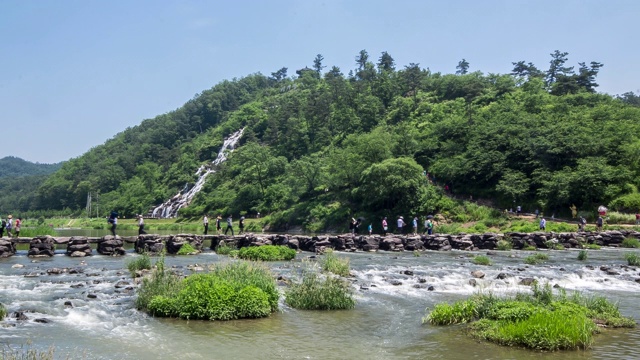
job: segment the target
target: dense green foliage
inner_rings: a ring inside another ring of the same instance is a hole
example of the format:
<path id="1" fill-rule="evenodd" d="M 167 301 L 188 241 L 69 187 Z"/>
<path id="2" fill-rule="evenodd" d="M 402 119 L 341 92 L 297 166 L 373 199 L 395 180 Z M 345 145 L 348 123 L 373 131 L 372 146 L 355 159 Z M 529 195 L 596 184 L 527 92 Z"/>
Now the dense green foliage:
<path id="1" fill-rule="evenodd" d="M 301 283 L 294 283 L 287 291 L 285 295 L 285 300 L 288 305 L 294 308 L 306 310 L 335 310 L 352 309 L 356 302 L 353 296 L 353 292 L 350 284 L 341 278 L 330 276 L 323 277 L 314 272 L 306 272 L 303 276 Z"/>
<path id="2" fill-rule="evenodd" d="M 16 157 L 8 156 L 0 159 L 0 178 L 11 178 L 38 175 L 47 175 L 59 170 L 63 163 L 49 164 L 33 163 Z"/>
<path id="3" fill-rule="evenodd" d="M 239 262 L 214 266 L 209 273 L 194 274 L 182 279 L 166 271 L 162 268 L 154 272 L 151 278 L 145 278 L 139 291 L 137 303 L 138 308 L 156 316 L 175 317 L 186 319 L 228 320 L 243 318 L 254 318 L 265 317 L 277 310 L 279 294 L 271 272 L 266 268 L 245 262 Z"/>
<path id="4" fill-rule="evenodd" d="M 533 288 L 533 295 L 518 294 L 513 298 L 498 298 L 492 295 L 478 294 L 467 300 L 459 301 L 452 304 L 445 303 L 437 304 L 431 312 L 423 319 L 423 323 L 428 322 L 435 325 L 444 325 L 473 322 L 469 328 L 471 335 L 477 338 L 509 346 L 520 346 L 540 350 L 552 350 L 587 348 L 591 345 L 593 336 L 598 330 L 596 323 L 614 327 L 635 327 L 634 321 L 621 315 L 616 305 L 599 296 L 588 297 L 576 292 L 568 296 L 562 289 L 556 296 L 548 283 L 542 288 L 535 284 Z"/>
<path id="5" fill-rule="evenodd" d="M 238 257 L 242 259 L 257 261 L 279 261 L 286 260 L 286 261 L 294 259 L 296 255 L 296 251 L 286 246 L 264 245 L 260 246 L 244 247 L 239 250 Z"/>
<path id="6" fill-rule="evenodd" d="M 640 166 L 640 112 L 631 95 L 617 98 L 595 92 L 599 62 L 583 63 L 576 70 L 566 65 L 567 53 L 555 52 L 548 72 L 523 61 L 515 63 L 512 74 L 486 74 L 468 71 L 468 61 L 460 61 L 457 74 L 433 73 L 414 63 L 396 70 L 393 58 L 385 51 L 375 65 L 363 49 L 348 76 L 335 67 L 322 74 L 321 57 L 316 58 L 314 69 L 299 70 L 296 77 L 288 77 L 286 67 L 268 76 L 257 74 L 221 83 L 193 98 L 179 109 L 142 122 L 65 164 L 34 191 L 34 201 L 13 205 L 25 209 L 83 210 L 89 192 L 105 213 L 116 208 L 124 217 L 146 212 L 196 180 L 196 169 L 212 161 L 226 136 L 241 128 L 245 128 L 239 147 L 207 182 L 190 206 L 179 210 L 182 216 L 198 218 L 204 213 L 263 214 L 263 224 L 279 230 L 297 224 L 312 232 L 347 227 L 346 220 L 355 215 L 371 219 L 377 233 L 381 216 L 411 216 L 440 212 L 457 221 L 477 221 L 474 209 L 444 195 L 444 184 L 455 196 L 491 199 L 496 207 L 511 207 L 515 201 L 529 211 L 566 212 L 571 203 L 585 210 L 604 203 L 626 212 L 640 206 L 638 193 Z M 477 222 L 476 231 L 492 227 L 495 223 Z"/>

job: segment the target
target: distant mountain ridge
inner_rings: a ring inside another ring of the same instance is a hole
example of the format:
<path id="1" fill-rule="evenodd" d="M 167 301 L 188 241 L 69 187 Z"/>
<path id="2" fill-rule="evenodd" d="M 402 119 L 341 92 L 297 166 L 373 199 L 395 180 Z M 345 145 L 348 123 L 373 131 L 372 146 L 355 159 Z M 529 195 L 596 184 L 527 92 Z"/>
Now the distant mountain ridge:
<path id="1" fill-rule="evenodd" d="M 0 159 L 0 178 L 11 177 L 15 177 L 37 175 L 47 175 L 57 171 L 61 167 L 63 162 L 52 164 L 33 163 L 14 156 L 8 156 Z"/>

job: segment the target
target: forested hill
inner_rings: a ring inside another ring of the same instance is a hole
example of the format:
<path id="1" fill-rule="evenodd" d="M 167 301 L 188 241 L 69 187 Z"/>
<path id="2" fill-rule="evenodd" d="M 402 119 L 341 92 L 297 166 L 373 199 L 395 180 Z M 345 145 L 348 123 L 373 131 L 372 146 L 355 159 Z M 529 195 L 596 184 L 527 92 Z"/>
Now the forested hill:
<path id="1" fill-rule="evenodd" d="M 592 62 L 569 66 L 566 52 L 553 52 L 548 70 L 541 70 L 531 63 L 517 61 L 511 74 L 486 74 L 472 71 L 469 62 L 461 60 L 455 74 L 434 73 L 416 63 L 397 69 L 393 58 L 385 51 L 376 61 L 364 50 L 357 55 L 354 69 L 325 68 L 321 54 L 316 57 L 311 68 L 300 69 L 291 77 L 285 67 L 267 76 L 257 74 L 221 83 L 195 97 L 180 108 L 130 128 L 78 158 L 68 161 L 40 187 L 31 206 L 43 209 L 83 209 L 90 191 L 104 210 L 116 209 L 125 216 L 144 212 L 172 196 L 187 184 L 194 184 L 197 167 L 214 159 L 225 137 L 244 126 L 241 145 L 219 169 L 189 207 L 181 210 L 182 217 L 232 213 L 269 214 L 275 225 L 300 224 L 313 231 L 344 222 L 352 214 L 376 218 L 383 215 L 422 215 L 438 211 L 453 215 L 462 210 L 451 198 L 442 195 L 442 186 L 432 186 L 423 174 L 425 170 L 438 185 L 446 185 L 454 194 L 492 199 L 497 206 L 517 204 L 547 210 L 608 204 L 618 207 L 640 206 L 638 191 L 640 164 L 640 108 L 633 105 L 639 98 L 631 92 L 619 97 L 596 93 L 596 78 L 603 64 Z"/>
<path id="2" fill-rule="evenodd" d="M 16 157 L 8 156 L 0 159 L 0 178 L 9 177 L 16 177 L 32 175 L 47 175 L 59 170 L 63 163 L 49 164 L 33 163 Z"/>

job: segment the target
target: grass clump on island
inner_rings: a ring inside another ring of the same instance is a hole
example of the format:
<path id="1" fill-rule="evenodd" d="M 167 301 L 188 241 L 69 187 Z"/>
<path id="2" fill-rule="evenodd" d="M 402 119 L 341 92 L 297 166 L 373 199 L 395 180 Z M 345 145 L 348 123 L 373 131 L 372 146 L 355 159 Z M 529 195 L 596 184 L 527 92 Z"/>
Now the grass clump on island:
<path id="1" fill-rule="evenodd" d="M 332 250 L 327 250 L 323 258 L 320 263 L 323 271 L 331 272 L 331 273 L 342 276 L 349 276 L 350 272 L 349 258 L 344 258 L 336 256 Z"/>
<path id="2" fill-rule="evenodd" d="M 536 254 L 528 256 L 524 259 L 524 263 L 531 265 L 536 265 L 548 260 L 549 260 L 549 256 L 547 254 L 541 253 L 536 253 Z"/>
<path id="3" fill-rule="evenodd" d="M 7 310 L 5 306 L 1 303 L 0 304 L 0 321 L 4 319 L 5 318 L 7 314 Z"/>
<path id="4" fill-rule="evenodd" d="M 627 253 L 626 255 L 625 253 L 625 258 L 627 261 L 629 266 L 640 266 L 640 257 L 638 254 L 632 253 Z"/>
<path id="5" fill-rule="evenodd" d="M 295 250 L 286 246 L 266 245 L 261 246 L 253 246 L 241 248 L 238 253 L 238 257 L 245 260 L 262 261 L 277 261 L 290 260 L 294 259 L 297 253 Z"/>
<path id="6" fill-rule="evenodd" d="M 475 256 L 472 260 L 473 263 L 477 265 L 484 265 L 488 266 L 492 265 L 492 262 L 490 258 L 484 255 L 477 255 L 479 256 Z"/>
<path id="7" fill-rule="evenodd" d="M 27 343 L 26 345 L 14 346 L 7 344 L 3 344 L 0 350 L 0 359 L 7 360 L 53 360 L 60 357 L 55 356 L 55 351 L 53 345 L 46 350 L 41 350 L 35 349 L 31 347 L 31 343 Z M 69 356 L 65 359 L 69 359 L 72 357 Z"/>
<path id="8" fill-rule="evenodd" d="M 513 246 L 511 241 L 509 240 L 499 240 L 497 243 L 496 249 L 502 251 L 511 251 Z"/>
<path id="9" fill-rule="evenodd" d="M 588 254 L 586 250 L 580 250 L 578 255 L 577 260 L 583 261 L 587 260 L 588 256 Z"/>
<path id="10" fill-rule="evenodd" d="M 305 310 L 344 310 L 354 308 L 356 302 L 353 296 L 353 292 L 350 284 L 342 278 L 329 275 L 324 276 L 312 271 L 306 271 L 303 275 L 301 282 L 292 284 L 285 294 L 285 302 L 293 308 Z"/>
<path id="11" fill-rule="evenodd" d="M 569 349 L 585 349 L 590 347 L 593 341 L 593 335 L 599 331 L 598 325 L 613 327 L 635 327 L 634 321 L 621 315 L 616 304 L 609 302 L 606 298 L 599 296 L 586 296 L 577 292 L 568 296 L 563 289 L 555 296 L 551 287 L 547 282 L 543 287 L 533 284 L 533 294 L 518 294 L 511 298 L 499 298 L 491 294 L 478 294 L 468 299 L 451 304 L 445 303 L 439 304 L 423 319 L 423 323 L 430 323 L 434 325 L 446 325 L 464 323 L 470 323 L 468 330 L 473 337 L 507 346 L 522 346 L 530 349 L 551 351 Z"/>
<path id="12" fill-rule="evenodd" d="M 624 239 L 621 245 L 622 247 L 627 248 L 640 248 L 640 241 L 637 239 L 632 237 L 628 237 Z"/>
<path id="13" fill-rule="evenodd" d="M 144 278 L 138 293 L 136 304 L 137 308 L 155 316 L 188 319 L 225 320 L 266 317 L 278 309 L 278 299 L 279 295 L 273 275 L 267 268 L 257 264 L 246 262 L 237 262 L 213 266 L 209 273 L 195 274 L 183 278 L 164 269 L 164 261 L 162 259 L 155 264 L 157 268 L 150 277 Z"/>
<path id="14" fill-rule="evenodd" d="M 197 254 L 199 251 L 192 246 L 192 245 L 188 243 L 184 243 L 180 248 L 176 255 L 184 255 Z"/>
<path id="15" fill-rule="evenodd" d="M 131 275 L 135 277 L 136 272 L 142 270 L 150 270 L 152 267 L 151 260 L 148 254 L 146 252 L 142 254 L 127 262 L 126 265 Z"/>

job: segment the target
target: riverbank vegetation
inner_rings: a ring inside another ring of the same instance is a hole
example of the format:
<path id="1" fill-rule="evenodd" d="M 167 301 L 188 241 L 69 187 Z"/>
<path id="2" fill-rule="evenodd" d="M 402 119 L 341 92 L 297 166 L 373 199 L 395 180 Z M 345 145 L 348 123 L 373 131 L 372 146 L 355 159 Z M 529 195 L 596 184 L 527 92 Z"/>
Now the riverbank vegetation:
<path id="1" fill-rule="evenodd" d="M 587 296 L 577 292 L 569 295 L 562 289 L 555 295 L 551 287 L 548 283 L 543 286 L 534 283 L 532 294 L 517 294 L 512 297 L 500 298 L 490 294 L 478 294 L 466 300 L 459 301 L 452 304 L 445 303 L 437 304 L 422 321 L 435 325 L 445 325 L 465 323 L 471 323 L 467 328 L 469 334 L 476 338 L 508 346 L 520 346 L 537 350 L 587 349 L 592 345 L 594 335 L 600 331 L 599 325 L 610 327 L 635 327 L 634 321 L 621 315 L 617 305 L 600 296 Z"/>
<path id="2" fill-rule="evenodd" d="M 238 253 L 238 257 L 242 259 L 256 261 L 286 261 L 294 259 L 296 255 L 296 251 L 286 246 L 268 245 L 264 245 L 262 246 L 253 246 L 241 248 Z"/>
<path id="3" fill-rule="evenodd" d="M 185 319 L 224 320 L 266 317 L 278 309 L 278 300 L 279 294 L 272 274 L 269 269 L 258 264 L 246 262 L 237 262 L 212 266 L 208 273 L 193 274 L 182 278 L 165 269 L 163 258 L 156 263 L 156 269 L 150 277 L 145 277 L 138 291 L 138 297 L 136 301 L 137 308 L 155 316 L 184 318 Z"/>
<path id="4" fill-rule="evenodd" d="M 7 310 L 5 306 L 1 303 L 0 304 L 0 321 L 4 319 L 5 318 L 7 314 Z"/>
<path id="5" fill-rule="evenodd" d="M 345 231 L 350 217 L 364 217 L 378 234 L 381 217 L 442 215 L 437 227 L 451 227 L 446 232 L 482 232 L 494 229 L 521 231 L 503 211 L 518 205 L 531 214 L 536 208 L 547 217 L 567 215 L 573 203 L 592 225 L 598 204 L 627 215 L 640 209 L 640 163 L 636 162 L 640 141 L 640 109 L 629 99 L 638 97 L 631 93 L 618 97 L 597 93 L 597 76 L 603 65 L 595 61 L 569 66 L 568 54 L 555 50 L 549 70 L 519 60 L 510 74 L 490 74 L 468 71 L 469 64 L 454 74 L 437 73 L 415 62 L 400 68 L 386 51 L 376 59 L 363 49 L 351 70 L 325 66 L 319 54 L 312 66 L 290 73 L 284 67 L 268 75 L 257 74 L 222 82 L 196 96 L 182 107 L 125 130 L 81 156 L 65 162 L 55 173 L 20 189 L 0 189 L 0 209 L 32 219 L 62 214 L 77 217 L 86 214 L 87 194 L 92 194 L 91 215 L 102 219 L 114 209 L 127 219 L 145 213 L 195 182 L 197 168 L 210 165 L 228 134 L 245 128 L 237 148 L 209 179 L 190 205 L 180 209 L 179 218 L 192 221 L 197 231 L 203 214 L 243 215 L 258 222 L 246 225 L 254 231 L 265 228 L 276 232 L 298 227 L 310 232 Z M 565 231 L 577 225 L 548 222 L 548 231 Z M 612 216 L 608 225 L 631 221 L 628 216 Z M 22 191 L 22 198 L 4 198 Z"/>

